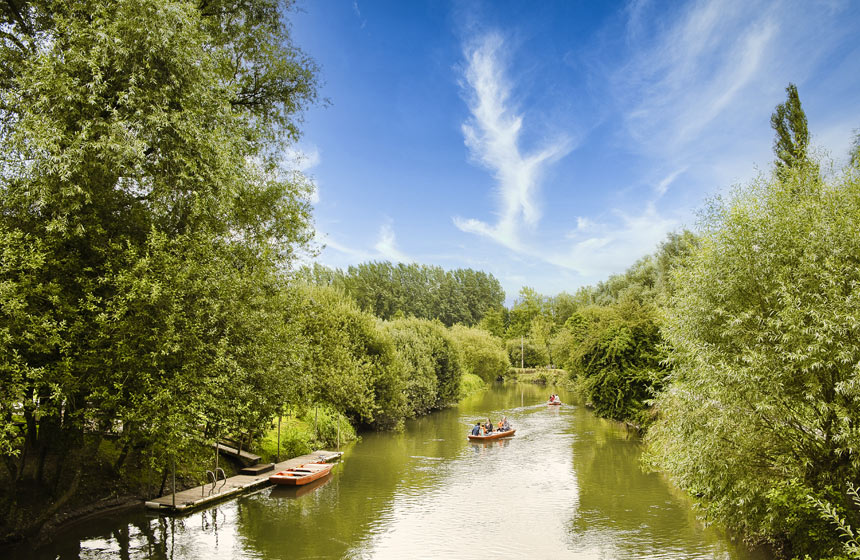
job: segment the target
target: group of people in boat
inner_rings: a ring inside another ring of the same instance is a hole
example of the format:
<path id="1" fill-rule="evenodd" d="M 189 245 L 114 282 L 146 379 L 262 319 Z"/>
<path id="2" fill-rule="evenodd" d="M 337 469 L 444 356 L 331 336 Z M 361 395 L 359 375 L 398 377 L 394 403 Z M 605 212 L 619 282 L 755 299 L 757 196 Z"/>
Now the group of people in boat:
<path id="1" fill-rule="evenodd" d="M 498 432 L 506 432 L 512 429 L 505 415 L 497 424 L 494 431 L 494 425 L 488 417 L 485 423 L 478 421 L 472 429 L 471 431 L 471 435 L 482 435 L 480 436 L 491 434 L 495 431 Z"/>
<path id="2" fill-rule="evenodd" d="M 556 394 L 551 394 L 549 398 L 549 402 L 552 403 L 556 402 L 560 402 L 560 397 Z"/>

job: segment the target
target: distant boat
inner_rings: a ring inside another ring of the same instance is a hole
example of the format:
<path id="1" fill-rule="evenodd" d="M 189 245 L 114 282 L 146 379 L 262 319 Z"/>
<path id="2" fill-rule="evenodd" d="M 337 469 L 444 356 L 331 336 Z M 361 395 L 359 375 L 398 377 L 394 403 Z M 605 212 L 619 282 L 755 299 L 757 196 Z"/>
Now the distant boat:
<path id="1" fill-rule="evenodd" d="M 468 439 L 472 441 L 481 441 L 492 440 L 501 438 L 506 437 L 513 436 L 516 430 L 512 428 L 506 431 L 498 431 L 494 432 L 484 435 L 473 435 L 469 434 Z"/>
<path id="2" fill-rule="evenodd" d="M 333 464 L 313 463 L 307 463 L 296 467 L 287 469 L 274 474 L 269 477 L 269 482 L 280 485 L 303 485 L 323 477 L 329 474 L 334 466 Z"/>
<path id="3" fill-rule="evenodd" d="M 550 400 L 547 404 L 551 406 L 559 406 L 562 404 L 560 400 L 558 399 L 554 400 Z"/>

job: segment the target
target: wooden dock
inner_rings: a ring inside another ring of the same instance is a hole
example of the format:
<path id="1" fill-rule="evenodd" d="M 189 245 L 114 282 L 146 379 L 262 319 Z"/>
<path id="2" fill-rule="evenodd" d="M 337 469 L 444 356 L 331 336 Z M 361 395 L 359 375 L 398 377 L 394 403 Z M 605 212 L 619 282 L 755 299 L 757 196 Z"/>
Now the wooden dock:
<path id="1" fill-rule="evenodd" d="M 240 450 L 230 445 L 223 443 L 219 443 L 217 446 L 218 451 L 223 454 L 240 460 L 247 465 L 256 465 L 261 460 L 260 456 L 251 453 L 246 450 Z M 215 448 L 216 444 L 210 445 Z"/>
<path id="2" fill-rule="evenodd" d="M 306 455 L 297 457 L 275 464 L 269 472 L 252 475 L 241 474 L 225 479 L 221 479 L 214 486 L 211 482 L 204 485 L 170 494 L 145 502 L 146 507 L 166 514 L 173 513 L 182 513 L 232 497 L 237 496 L 253 489 L 269 485 L 268 478 L 272 472 L 276 472 L 310 462 L 316 462 L 322 460 L 329 462 L 341 457 L 343 452 L 332 452 L 319 450 Z"/>

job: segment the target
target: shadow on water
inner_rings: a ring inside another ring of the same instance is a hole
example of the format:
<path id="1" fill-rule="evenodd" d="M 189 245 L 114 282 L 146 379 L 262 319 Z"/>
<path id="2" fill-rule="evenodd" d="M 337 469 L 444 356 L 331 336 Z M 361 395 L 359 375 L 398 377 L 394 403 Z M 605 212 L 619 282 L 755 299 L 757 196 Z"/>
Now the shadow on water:
<path id="1" fill-rule="evenodd" d="M 39 551 L 27 551 L 19 557 L 42 559 L 265 559 L 310 558 L 512 558 L 535 557 L 596 559 L 647 558 L 752 560 L 766 558 L 743 550 L 721 534 L 702 527 L 693 514 L 690 501 L 656 474 L 643 472 L 639 467 L 640 443 L 616 423 L 598 419 L 562 391 L 563 407 L 547 407 L 548 389 L 532 385 L 506 385 L 470 397 L 455 407 L 408 422 L 402 433 L 365 433 L 361 442 L 349 448 L 330 476 L 300 488 L 273 487 L 181 517 L 163 517 L 141 510 L 101 519 L 58 535 L 54 542 Z M 472 443 L 465 436 L 476 421 L 497 421 L 506 415 L 517 431 L 515 437 Z"/>

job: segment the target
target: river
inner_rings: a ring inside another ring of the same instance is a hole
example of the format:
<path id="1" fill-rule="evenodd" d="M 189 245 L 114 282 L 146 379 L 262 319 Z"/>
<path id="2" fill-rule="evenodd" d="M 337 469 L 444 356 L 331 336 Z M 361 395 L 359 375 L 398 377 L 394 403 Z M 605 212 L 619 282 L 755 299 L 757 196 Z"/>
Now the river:
<path id="1" fill-rule="evenodd" d="M 154 559 L 457 558 L 681 559 L 766 560 L 765 552 L 750 552 L 716 529 L 705 528 L 695 517 L 691 501 L 659 475 L 640 470 L 641 443 L 620 424 L 599 419 L 562 391 L 563 407 L 546 407 L 548 390 L 537 385 L 501 385 L 465 400 L 455 407 L 409 422 L 402 433 L 368 433 L 348 448 L 331 476 L 303 489 L 269 488 L 181 517 L 166 517 L 140 510 L 94 520 L 60 533 L 52 543 L 26 556 L 37 559 Z M 467 441 L 466 432 L 475 421 L 488 416 L 495 422 L 505 414 L 517 430 L 515 437 L 477 445 Z"/>

